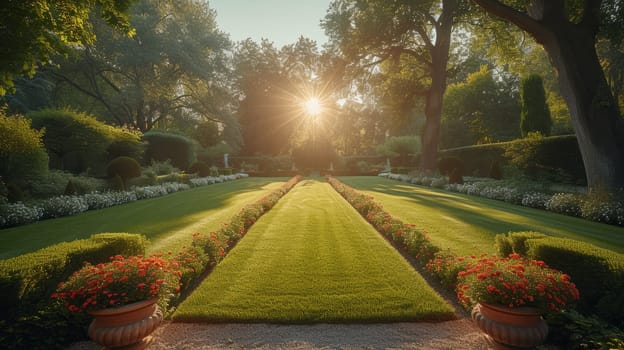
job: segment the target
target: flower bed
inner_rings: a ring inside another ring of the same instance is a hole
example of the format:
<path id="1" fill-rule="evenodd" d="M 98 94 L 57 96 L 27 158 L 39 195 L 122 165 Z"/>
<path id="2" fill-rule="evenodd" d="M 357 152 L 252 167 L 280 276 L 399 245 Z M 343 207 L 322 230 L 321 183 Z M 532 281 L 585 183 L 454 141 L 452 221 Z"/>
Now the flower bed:
<path id="1" fill-rule="evenodd" d="M 165 183 L 152 186 L 134 187 L 127 191 L 109 192 L 94 192 L 78 196 L 68 196 L 64 195 L 50 198 L 31 205 L 26 205 L 22 203 L 13 203 L 0 205 L 0 228 L 23 225 L 41 220 L 78 214 L 90 210 L 100 209 L 144 199 L 159 197 L 176 192 L 216 183 L 235 180 L 247 176 L 246 174 L 236 174 L 234 175 L 225 175 L 214 177 L 195 178 L 190 180 L 190 185 L 174 182 Z"/>
<path id="2" fill-rule="evenodd" d="M 558 192 L 554 194 L 529 188 L 525 189 L 515 187 L 508 184 L 501 184 L 501 181 L 468 181 L 462 184 L 449 184 L 444 176 L 412 176 L 399 174 L 383 173 L 378 176 L 424 186 L 444 189 L 449 191 L 484 197 L 530 207 L 547 210 L 566 215 L 581 217 L 585 219 L 615 225 L 624 226 L 624 202 L 608 194 L 589 195 L 577 193 Z"/>

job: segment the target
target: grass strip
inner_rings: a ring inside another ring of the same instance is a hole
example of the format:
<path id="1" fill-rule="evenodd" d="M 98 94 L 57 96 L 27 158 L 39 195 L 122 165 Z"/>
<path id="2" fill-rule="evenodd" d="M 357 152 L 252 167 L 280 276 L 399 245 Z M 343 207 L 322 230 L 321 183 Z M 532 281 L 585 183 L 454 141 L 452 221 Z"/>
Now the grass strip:
<path id="1" fill-rule="evenodd" d="M 417 186 L 394 181 L 379 177 L 339 177 L 341 181 L 363 193 L 373 196 L 388 212 L 405 222 L 413 223 L 417 227 L 426 231 L 435 245 L 450 250 L 459 255 L 469 255 L 483 253 L 495 253 L 494 238 L 496 234 L 514 231 L 535 231 L 547 234 L 586 242 L 624 254 L 624 228 L 600 223 L 489 199 Z"/>
<path id="2" fill-rule="evenodd" d="M 254 225 L 246 235 L 198 288 L 181 304 L 173 315 L 173 321 L 194 322 L 260 322 L 283 323 L 359 322 L 379 322 L 454 319 L 453 307 L 445 302 L 401 256 L 347 203 L 327 184 L 307 179 L 294 188 Z"/>
<path id="3" fill-rule="evenodd" d="M 171 194 L 167 196 L 139 201 L 104 209 L 86 212 L 78 215 L 43 221 L 27 225 L 0 230 L 0 260 L 13 257 L 61 242 L 87 238 L 95 233 L 106 232 L 131 232 L 145 234 L 152 243 L 148 248 L 148 254 L 178 250 L 192 241 L 192 234 L 198 231 L 207 232 L 216 230 L 231 217 L 232 213 L 238 211 L 246 204 L 280 186 L 287 178 L 247 178 L 234 181 L 211 185 Z"/>

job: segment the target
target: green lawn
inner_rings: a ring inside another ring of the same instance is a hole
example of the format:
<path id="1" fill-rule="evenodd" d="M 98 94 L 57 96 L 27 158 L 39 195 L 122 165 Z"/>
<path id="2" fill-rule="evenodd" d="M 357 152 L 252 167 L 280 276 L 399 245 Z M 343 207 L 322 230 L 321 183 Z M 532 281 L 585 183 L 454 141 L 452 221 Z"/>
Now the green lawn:
<path id="1" fill-rule="evenodd" d="M 100 210 L 90 211 L 74 216 L 42 221 L 28 225 L 0 230 L 0 259 L 4 259 L 39 249 L 56 243 L 89 237 L 92 233 L 107 232 L 120 232 L 141 233 L 147 236 L 152 243 L 148 248 L 148 253 L 174 251 L 191 241 L 193 232 L 208 232 L 217 229 L 241 208 L 246 204 L 278 187 L 288 179 L 282 178 L 247 178 L 234 181 L 206 186 L 179 192 L 162 197 L 144 200 Z"/>
<path id="2" fill-rule="evenodd" d="M 208 277 L 178 308 L 173 317 L 174 321 L 227 322 L 314 323 L 321 322 L 366 322 L 451 319 L 455 317 L 452 307 L 431 289 L 422 278 L 396 250 L 390 245 L 345 201 L 326 183 L 313 180 L 305 180 L 284 196 L 272 210 L 265 214 Z"/>
<path id="3" fill-rule="evenodd" d="M 407 223 L 413 223 L 430 234 L 432 242 L 441 247 L 450 248 L 462 256 L 482 252 L 494 253 L 494 236 L 499 233 L 530 230 L 537 231 L 555 236 L 570 238 L 591 243 L 624 254 L 624 228 L 599 223 L 540 210 L 514 205 L 499 201 L 412 185 L 379 177 L 339 177 L 342 182 L 358 190 L 373 196 L 389 213 Z"/>

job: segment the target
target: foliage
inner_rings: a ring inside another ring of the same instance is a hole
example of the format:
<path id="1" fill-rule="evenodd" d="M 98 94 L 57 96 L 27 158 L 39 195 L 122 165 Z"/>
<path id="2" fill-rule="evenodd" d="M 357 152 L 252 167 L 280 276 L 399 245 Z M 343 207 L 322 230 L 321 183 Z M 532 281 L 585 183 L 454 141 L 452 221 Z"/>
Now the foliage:
<path id="1" fill-rule="evenodd" d="M 230 80 L 226 52 L 231 45 L 226 35 L 217 28 L 216 14 L 205 1 L 165 1 L 137 0 L 130 10 L 130 23 L 137 33 L 131 37 L 121 37 L 97 18 L 90 18 L 97 40 L 80 49 L 73 50 L 67 59 L 53 72 L 59 87 L 56 95 L 79 94 L 91 109 L 94 105 L 100 108 L 102 118 L 119 126 L 128 126 L 144 132 L 156 127 L 190 130 L 200 121 L 212 120 L 236 128 L 237 124 L 230 111 L 232 104 L 231 96 L 226 88 Z M 74 98 L 73 105 L 85 103 Z"/>
<path id="2" fill-rule="evenodd" d="M 192 140 L 185 136 L 177 134 L 161 131 L 151 131 L 144 134 L 143 138 L 147 143 L 145 155 L 146 159 L 151 162 L 156 161 L 163 161 L 170 160 L 172 165 L 180 169 L 188 169 L 191 164 L 196 160 L 196 153 L 195 146 Z"/>
<path id="3" fill-rule="evenodd" d="M 470 306 L 480 302 L 506 306 L 511 308 L 528 306 L 538 308 L 543 312 L 556 312 L 575 302 L 579 299 L 579 292 L 574 283 L 571 282 L 570 276 L 548 267 L 543 261 L 535 260 L 525 260 L 518 254 L 510 254 L 508 258 L 492 257 L 481 257 L 468 263 L 465 270 L 458 272 L 457 298 L 465 305 Z"/>
<path id="4" fill-rule="evenodd" d="M 319 132 L 327 115 L 321 114 L 318 122 L 313 120 L 301 106 L 304 100 L 311 97 L 328 98 L 324 96 L 315 96 L 325 91 L 315 91 L 315 84 L 310 77 L 320 73 L 320 56 L 315 42 L 303 37 L 293 44 L 278 48 L 267 40 L 257 43 L 249 39 L 238 43 L 233 59 L 233 63 L 237 74 L 234 85 L 237 95 L 242 97 L 236 113 L 240 121 L 243 144 L 241 154 L 249 156 L 256 155 L 274 155 L 287 154 L 298 133 L 302 139 L 312 139 L 313 123 L 318 123 Z"/>
<path id="5" fill-rule="evenodd" d="M 624 306 L 621 290 L 624 286 L 624 255 L 586 243 L 564 238 L 553 237 L 531 233 L 511 233 L 506 236 L 497 237 L 497 241 L 515 242 L 512 246 L 515 252 L 526 251 L 526 258 L 546 261 L 552 267 L 558 269 L 564 269 L 573 276 L 576 284 L 582 296 L 578 306 L 579 311 L 585 314 L 595 314 L 615 325 L 621 326 L 624 322 L 623 314 Z M 520 234 L 520 239 L 514 237 Z"/>
<path id="6" fill-rule="evenodd" d="M 61 3 L 48 0 L 39 0 L 26 2 L 4 2 L 0 8 L 1 28 L 11 28 L 12 36 L 2 41 L 1 51 L 3 54 L 0 63 L 0 97 L 13 87 L 13 79 L 18 76 L 27 75 L 32 76 L 40 62 L 48 62 L 54 54 L 66 52 L 69 45 L 89 44 L 93 42 L 95 38 L 92 27 L 87 20 L 93 14 L 99 15 L 110 25 L 126 34 L 132 34 L 133 30 L 128 22 L 128 9 L 134 1 L 124 0 L 109 0 L 65 1 Z"/>
<path id="7" fill-rule="evenodd" d="M 201 162 L 194 162 L 189 168 L 189 172 L 192 173 L 196 173 L 201 177 L 205 177 L 211 175 L 211 167 L 206 164 L 207 163 Z"/>
<path id="8" fill-rule="evenodd" d="M 585 176 L 585 170 L 582 164 L 582 160 L 577 141 L 574 135 L 543 137 L 532 133 L 528 138 L 508 142 L 457 148 L 440 151 L 440 157 L 456 157 L 462 159 L 465 165 L 465 174 L 486 177 L 489 173 L 490 168 L 493 161 L 498 161 L 503 168 L 510 165 L 519 170 L 521 174 L 534 179 L 551 180 L 562 183 L 581 184 L 586 183 Z"/>
<path id="9" fill-rule="evenodd" d="M 35 176 L 44 175 L 47 171 L 48 156 L 46 153 L 42 139 L 44 136 L 44 131 L 38 131 L 31 128 L 31 121 L 21 116 L 12 117 L 6 115 L 6 108 L 0 108 L 0 176 L 5 182 L 21 180 Z"/>
<path id="10" fill-rule="evenodd" d="M 89 170 L 100 175 L 104 173 L 107 160 L 107 149 L 111 143 L 117 141 L 138 142 L 138 135 L 134 132 L 104 124 L 88 114 L 67 109 L 45 109 L 29 113 L 28 117 L 32 119 L 33 127 L 46 130 L 42 140 L 51 157 L 50 166 L 57 169 L 68 170 L 74 173 L 81 173 Z"/>
<path id="11" fill-rule="evenodd" d="M 143 155 L 145 151 L 145 145 L 141 143 L 137 140 L 122 140 L 120 141 L 114 141 L 109 144 L 106 150 L 107 158 L 108 161 L 112 160 L 118 157 L 124 156 L 136 159 L 138 160 L 143 159 Z"/>
<path id="12" fill-rule="evenodd" d="M 545 136 L 550 136 L 552 122 L 550 112 L 546 100 L 542 79 L 539 75 L 531 75 L 522 79 L 520 92 L 522 107 L 520 126 L 522 136 L 525 137 L 532 132 L 537 132 Z"/>
<path id="13" fill-rule="evenodd" d="M 88 260 L 97 263 L 107 261 L 111 254 L 131 255 L 144 253 L 147 241 L 142 235 L 119 233 L 104 233 L 90 236 L 91 238 L 60 243 L 31 253 L 0 261 L 0 290 L 3 296 L 0 307 L 3 317 L 0 321 L 3 325 L 0 329 L 0 344 L 3 348 L 10 349 L 30 348 L 34 349 L 63 348 L 69 342 L 82 339 L 84 331 L 90 320 L 85 318 L 73 318 L 51 301 L 50 296 L 55 290 L 58 284 L 81 266 L 83 261 Z M 78 332 L 71 332 L 63 327 L 77 327 Z"/>
<path id="14" fill-rule="evenodd" d="M 63 301 L 68 309 L 73 312 L 91 311 L 126 305 L 134 302 L 158 298 L 165 307 L 173 293 L 180 291 L 179 279 L 181 274 L 176 263 L 172 263 L 158 255 L 148 257 L 138 256 L 130 256 L 126 258 L 120 255 L 110 256 L 110 262 L 93 265 L 88 263 L 81 269 L 75 272 L 64 282 L 60 283 L 56 292 L 51 296 Z"/>
<path id="15" fill-rule="evenodd" d="M 443 108 L 441 132 L 441 147 L 448 148 L 478 144 L 513 140 L 519 136 L 519 118 L 520 112 L 518 95 L 511 84 L 501 81 L 495 81 L 492 70 L 484 65 L 480 70 L 469 75 L 466 82 L 451 84 L 445 92 Z"/>
<path id="16" fill-rule="evenodd" d="M 141 167 L 135 159 L 128 157 L 123 156 L 114 159 L 108 164 L 107 169 L 107 173 L 109 177 L 113 177 L 118 176 L 124 181 L 123 188 L 124 189 L 126 188 L 126 184 L 129 179 L 141 176 Z"/>
<path id="17" fill-rule="evenodd" d="M 624 348 L 624 332 L 616 327 L 595 316 L 589 316 L 583 315 L 574 310 L 551 315 L 547 319 L 549 326 L 549 337 L 566 349 L 576 350 L 587 349 L 619 349 Z"/>
<path id="18" fill-rule="evenodd" d="M 387 138 L 384 144 L 380 145 L 377 150 L 378 154 L 386 156 L 395 157 L 399 157 L 399 163 L 403 165 L 407 165 L 409 156 L 416 156 L 421 150 L 421 141 L 419 136 L 393 136 L 388 138 Z"/>
<path id="19" fill-rule="evenodd" d="M 439 130 L 448 66 L 452 63 L 449 59 L 451 52 L 451 34 L 464 10 L 459 1 L 397 2 L 354 0 L 341 0 L 332 3 L 322 24 L 329 38 L 331 47 L 341 55 L 341 69 L 351 75 L 369 77 L 375 74 L 377 81 L 368 78 L 364 85 L 379 86 L 391 103 L 388 107 L 400 111 L 399 115 L 409 115 L 410 110 L 420 103 L 424 103 L 424 115 L 425 119 L 422 142 L 421 166 L 430 172 L 435 170 L 439 140 Z"/>

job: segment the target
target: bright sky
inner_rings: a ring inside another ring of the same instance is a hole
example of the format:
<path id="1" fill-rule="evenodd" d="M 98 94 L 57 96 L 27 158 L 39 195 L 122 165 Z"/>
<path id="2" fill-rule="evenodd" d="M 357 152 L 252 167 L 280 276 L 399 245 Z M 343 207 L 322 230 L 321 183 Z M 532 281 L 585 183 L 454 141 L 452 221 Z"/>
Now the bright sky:
<path id="1" fill-rule="evenodd" d="M 316 41 L 319 48 L 328 40 L 320 26 L 320 21 L 325 15 L 331 0 L 209 0 L 209 6 L 217 11 L 217 22 L 219 29 L 229 34 L 232 41 L 239 41 L 250 37 L 255 41 L 259 42 L 261 38 L 266 38 L 275 43 L 277 47 L 293 43 L 302 35 Z"/>

